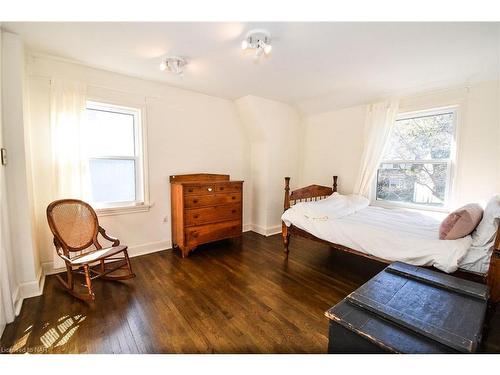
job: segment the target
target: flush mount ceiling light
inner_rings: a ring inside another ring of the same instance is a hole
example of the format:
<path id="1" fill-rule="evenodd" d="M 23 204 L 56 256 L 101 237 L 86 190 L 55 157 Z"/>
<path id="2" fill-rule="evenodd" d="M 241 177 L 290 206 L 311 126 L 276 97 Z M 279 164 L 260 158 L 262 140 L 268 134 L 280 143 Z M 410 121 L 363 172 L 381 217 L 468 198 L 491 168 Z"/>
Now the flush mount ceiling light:
<path id="1" fill-rule="evenodd" d="M 255 29 L 249 31 L 246 36 L 241 45 L 242 50 L 255 50 L 255 57 L 258 58 L 263 55 L 269 55 L 272 49 L 270 32 L 262 29 Z"/>
<path id="2" fill-rule="evenodd" d="M 183 73 L 184 68 L 188 63 L 186 59 L 182 57 L 178 56 L 169 56 L 171 57 L 167 57 L 161 62 L 160 66 L 160 70 L 165 71 L 167 71 L 177 75 L 182 75 Z"/>

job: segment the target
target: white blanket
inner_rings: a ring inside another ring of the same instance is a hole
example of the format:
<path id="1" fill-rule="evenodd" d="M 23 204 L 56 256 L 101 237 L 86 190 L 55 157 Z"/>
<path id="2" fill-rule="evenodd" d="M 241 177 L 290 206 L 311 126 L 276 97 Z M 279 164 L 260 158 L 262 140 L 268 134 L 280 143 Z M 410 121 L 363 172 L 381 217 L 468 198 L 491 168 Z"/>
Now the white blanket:
<path id="1" fill-rule="evenodd" d="M 419 266 L 433 266 L 448 273 L 456 271 L 461 260 L 465 255 L 471 244 L 471 237 L 469 236 L 456 240 L 439 240 L 438 231 L 440 224 L 439 220 L 415 212 L 399 209 L 389 209 L 371 206 L 359 208 L 363 205 L 350 204 L 352 213 L 344 214 L 349 210 L 345 207 L 335 210 L 336 200 L 331 198 L 318 202 L 309 202 L 318 205 L 314 210 L 309 207 L 304 213 L 303 209 L 304 205 L 297 204 L 288 210 L 281 216 L 287 226 L 293 225 L 323 240 L 348 247 L 390 261 L 400 261 Z"/>
<path id="2" fill-rule="evenodd" d="M 319 220 L 337 219 L 351 214 L 361 209 L 365 208 L 369 205 L 369 201 L 367 198 L 357 195 L 342 195 L 336 192 L 325 199 L 318 201 L 304 202 L 300 202 L 293 206 L 294 209 L 302 212 L 308 219 Z"/>

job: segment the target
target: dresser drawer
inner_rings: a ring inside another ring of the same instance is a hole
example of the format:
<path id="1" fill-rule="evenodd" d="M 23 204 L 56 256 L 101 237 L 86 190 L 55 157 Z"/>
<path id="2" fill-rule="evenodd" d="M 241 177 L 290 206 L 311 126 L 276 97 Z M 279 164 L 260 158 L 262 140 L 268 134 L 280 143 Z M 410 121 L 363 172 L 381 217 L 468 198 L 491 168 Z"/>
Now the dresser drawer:
<path id="1" fill-rule="evenodd" d="M 186 228 L 186 242 L 190 245 L 194 245 L 234 237 L 240 236 L 242 232 L 242 224 L 241 220 L 231 220 L 233 221 L 228 221 L 205 225 L 190 227 Z"/>
<path id="2" fill-rule="evenodd" d="M 186 210 L 184 215 L 185 221 L 185 225 L 188 226 L 198 225 L 215 222 L 240 219 L 242 212 L 240 203 L 235 203 L 237 204 L 233 204 L 214 206 L 201 208 L 191 209 Z"/>
<path id="3" fill-rule="evenodd" d="M 233 203 L 237 203 L 241 202 L 241 192 L 237 192 L 229 194 L 213 194 L 209 195 L 189 196 L 184 197 L 184 204 L 185 208 L 196 208 L 210 206 L 221 205 Z"/>
<path id="4" fill-rule="evenodd" d="M 184 195 L 196 195 L 211 194 L 215 193 L 215 188 L 213 184 L 205 184 L 203 185 L 196 185 L 192 186 L 188 185 L 184 186 Z"/>
<path id="5" fill-rule="evenodd" d="M 228 193 L 241 192 L 242 190 L 242 184 L 238 183 L 226 183 L 222 184 L 216 184 L 215 187 L 215 192 L 218 193 Z"/>

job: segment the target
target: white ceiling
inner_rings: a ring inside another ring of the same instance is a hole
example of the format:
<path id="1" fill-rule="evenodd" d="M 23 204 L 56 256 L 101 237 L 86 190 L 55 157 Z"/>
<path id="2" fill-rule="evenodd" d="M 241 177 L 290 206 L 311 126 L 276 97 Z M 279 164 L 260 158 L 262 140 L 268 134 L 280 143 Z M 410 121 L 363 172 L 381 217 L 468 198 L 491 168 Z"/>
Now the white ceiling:
<path id="1" fill-rule="evenodd" d="M 216 96 L 233 99 L 251 94 L 294 104 L 307 113 L 359 104 L 384 96 L 498 78 L 499 27 L 496 23 L 210 23 L 3 23 L 3 28 L 21 35 L 30 50 L 77 61 L 93 66 L 166 83 Z M 265 28 L 272 34 L 273 50 L 270 56 L 256 63 L 252 57 L 241 51 L 240 44 L 246 32 L 253 28 Z M 190 62 L 183 77 L 173 76 L 159 70 L 160 59 L 167 54 L 186 56 Z"/>

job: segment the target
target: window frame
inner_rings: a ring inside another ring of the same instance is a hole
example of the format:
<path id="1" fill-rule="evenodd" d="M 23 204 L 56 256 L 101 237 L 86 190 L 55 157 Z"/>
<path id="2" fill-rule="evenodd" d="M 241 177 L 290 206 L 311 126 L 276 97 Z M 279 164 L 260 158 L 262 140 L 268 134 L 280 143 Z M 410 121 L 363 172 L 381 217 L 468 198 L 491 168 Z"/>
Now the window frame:
<path id="1" fill-rule="evenodd" d="M 149 192 L 147 168 L 146 137 L 144 117 L 144 107 L 120 105 L 99 99 L 89 98 L 86 103 L 86 109 L 95 110 L 132 115 L 134 119 L 134 156 L 116 156 L 110 155 L 100 156 L 88 155 L 88 162 L 93 159 L 106 160 L 133 160 L 135 164 L 135 200 L 122 202 L 104 202 L 96 203 L 92 202 L 98 215 L 103 216 L 135 212 L 147 211 L 151 206 L 149 200 Z"/>
<path id="2" fill-rule="evenodd" d="M 371 205 L 389 208 L 404 208 L 418 210 L 440 212 L 449 212 L 451 206 L 454 189 L 455 175 L 457 159 L 457 153 L 458 133 L 460 109 L 459 104 L 441 107 L 402 112 L 398 114 L 395 121 L 410 119 L 448 113 L 453 113 L 453 128 L 449 159 L 402 160 L 392 160 L 382 159 L 380 162 L 373 180 L 371 192 Z M 439 164 L 447 162 L 447 177 L 444 204 L 440 207 L 426 205 L 414 203 L 379 200 L 377 198 L 377 188 L 378 174 L 381 165 L 385 163 L 392 164 L 410 164 L 414 163 L 433 164 Z"/>

